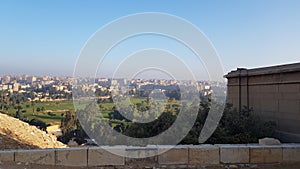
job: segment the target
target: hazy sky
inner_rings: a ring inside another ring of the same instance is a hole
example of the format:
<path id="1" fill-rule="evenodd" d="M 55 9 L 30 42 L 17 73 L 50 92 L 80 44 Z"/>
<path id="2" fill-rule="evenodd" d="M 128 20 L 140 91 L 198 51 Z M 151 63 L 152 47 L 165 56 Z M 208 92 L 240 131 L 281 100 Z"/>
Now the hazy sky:
<path id="1" fill-rule="evenodd" d="M 85 43 L 93 33 L 106 24 L 120 17 L 131 14 L 145 12 L 163 12 L 181 17 L 196 25 L 212 42 L 219 54 L 225 73 L 238 67 L 244 67 L 249 68 L 299 62 L 300 58 L 300 0 L 236 0 L 220 1 L 209 0 L 205 1 L 193 0 L 182 1 L 177 0 L 145 1 L 137 0 L 109 1 L 89 0 L 85 1 L 73 0 L 24 1 L 2 0 L 0 4 L 0 74 L 65 75 L 72 75 L 77 56 Z M 138 41 L 134 39 L 130 41 L 130 46 L 135 45 L 142 47 L 153 47 L 151 43 L 147 44 L 147 37 Z M 107 63 L 101 70 L 103 74 L 110 71 L 110 67 Z M 113 51 L 110 59 L 110 63 L 114 62 Z M 193 67 L 201 66 L 188 63 Z M 172 48 L 172 44 L 168 46 L 161 47 Z M 139 44 L 145 42 L 145 46 Z M 121 53 L 115 51 L 116 55 Z M 161 38 L 160 42 L 165 41 Z"/>

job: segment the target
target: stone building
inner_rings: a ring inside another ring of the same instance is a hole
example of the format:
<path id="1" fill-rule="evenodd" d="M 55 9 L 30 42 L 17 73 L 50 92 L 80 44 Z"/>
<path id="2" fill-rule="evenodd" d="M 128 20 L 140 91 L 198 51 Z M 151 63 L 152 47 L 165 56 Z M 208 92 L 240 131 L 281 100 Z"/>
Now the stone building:
<path id="1" fill-rule="evenodd" d="M 241 110 L 245 106 L 253 108 L 255 114 L 259 116 L 264 120 L 271 120 L 277 122 L 277 136 L 281 141 L 290 142 L 300 142 L 300 63 L 291 64 L 269 67 L 250 69 L 238 68 L 238 69 L 230 72 L 225 76 L 228 80 L 228 91 L 227 102 L 232 104 L 237 110 Z"/>

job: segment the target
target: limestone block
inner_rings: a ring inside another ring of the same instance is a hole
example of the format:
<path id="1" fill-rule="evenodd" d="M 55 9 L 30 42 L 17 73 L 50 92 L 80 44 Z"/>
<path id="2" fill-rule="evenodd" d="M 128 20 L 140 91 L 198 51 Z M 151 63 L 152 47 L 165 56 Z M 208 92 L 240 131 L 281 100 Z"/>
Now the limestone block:
<path id="1" fill-rule="evenodd" d="M 220 162 L 223 163 L 231 164 L 234 163 L 249 163 L 249 147 L 246 145 L 220 145 Z"/>
<path id="2" fill-rule="evenodd" d="M 172 148 L 173 147 L 163 146 L 159 146 L 158 149 L 158 160 L 159 164 L 188 164 L 188 146 L 176 146 Z"/>
<path id="3" fill-rule="evenodd" d="M 193 146 L 189 147 L 189 164 L 194 164 L 192 165 L 199 164 L 219 164 L 220 158 L 219 152 L 219 148 L 218 146 L 208 145 L 201 145 L 199 146 Z"/>
<path id="4" fill-rule="evenodd" d="M 0 151 L 0 162 L 3 161 L 14 161 L 14 151 L 9 151 L 11 150 L 7 151 Z"/>
<path id="5" fill-rule="evenodd" d="M 15 153 L 15 161 L 20 162 L 27 162 L 33 164 L 53 165 L 55 165 L 55 150 L 53 149 L 41 149 L 39 150 L 17 150 Z"/>
<path id="6" fill-rule="evenodd" d="M 126 149 L 126 157 L 125 161 L 126 165 L 133 166 L 141 167 L 145 166 L 152 167 L 156 166 L 158 163 L 158 150 L 157 146 L 149 146 L 145 147 L 130 147 Z"/>
<path id="7" fill-rule="evenodd" d="M 287 163 L 291 162 L 295 163 L 293 162 L 300 162 L 300 144 L 288 144 L 287 146 L 283 146 L 283 162 L 287 162 Z"/>
<path id="8" fill-rule="evenodd" d="M 55 150 L 56 154 L 56 165 L 69 166 L 74 166 L 87 167 L 87 148 L 70 148 L 68 149 L 57 149 Z"/>
<path id="9" fill-rule="evenodd" d="M 280 146 L 250 146 L 250 163 L 278 163 L 282 162 L 282 147 Z"/>
<path id="10" fill-rule="evenodd" d="M 88 149 L 88 166 L 97 166 L 116 165 L 123 165 L 125 164 L 124 159 L 125 149 L 121 147 L 112 147 L 108 148 L 94 147 Z"/>

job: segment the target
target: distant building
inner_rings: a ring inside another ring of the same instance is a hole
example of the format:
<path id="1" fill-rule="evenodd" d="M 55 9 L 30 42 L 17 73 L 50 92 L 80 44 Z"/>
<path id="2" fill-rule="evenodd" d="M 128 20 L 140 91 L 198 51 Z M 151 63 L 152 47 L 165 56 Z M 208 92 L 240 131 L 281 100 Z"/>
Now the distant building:
<path id="1" fill-rule="evenodd" d="M 264 120 L 272 120 L 276 122 L 278 127 L 277 135 L 282 141 L 293 142 L 300 142 L 300 63 L 252 69 L 238 69 L 229 73 L 225 76 L 228 80 L 228 91 L 227 102 L 233 104 L 233 106 L 239 110 L 241 110 L 243 106 L 247 106 L 253 109 L 255 114 L 259 115 Z"/>
<path id="2" fill-rule="evenodd" d="M 14 92 L 18 92 L 20 88 L 20 84 L 18 83 L 14 83 L 13 86 L 13 90 Z"/>
<path id="3" fill-rule="evenodd" d="M 11 77 L 9 76 L 4 76 L 2 79 L 2 84 L 5 84 L 10 83 L 11 79 Z"/>
<path id="4" fill-rule="evenodd" d="M 37 77 L 35 76 L 28 76 L 26 80 L 27 80 L 27 82 L 31 83 L 36 81 L 37 79 Z"/>

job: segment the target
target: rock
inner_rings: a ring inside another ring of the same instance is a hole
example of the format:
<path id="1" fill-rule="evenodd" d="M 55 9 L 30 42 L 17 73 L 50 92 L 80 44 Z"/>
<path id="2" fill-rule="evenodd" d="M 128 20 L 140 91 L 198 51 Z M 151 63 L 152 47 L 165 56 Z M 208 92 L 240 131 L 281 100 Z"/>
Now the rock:
<path id="1" fill-rule="evenodd" d="M 264 139 L 259 139 L 259 144 L 262 145 L 280 145 L 281 143 L 278 139 L 272 138 L 262 138 Z"/>

